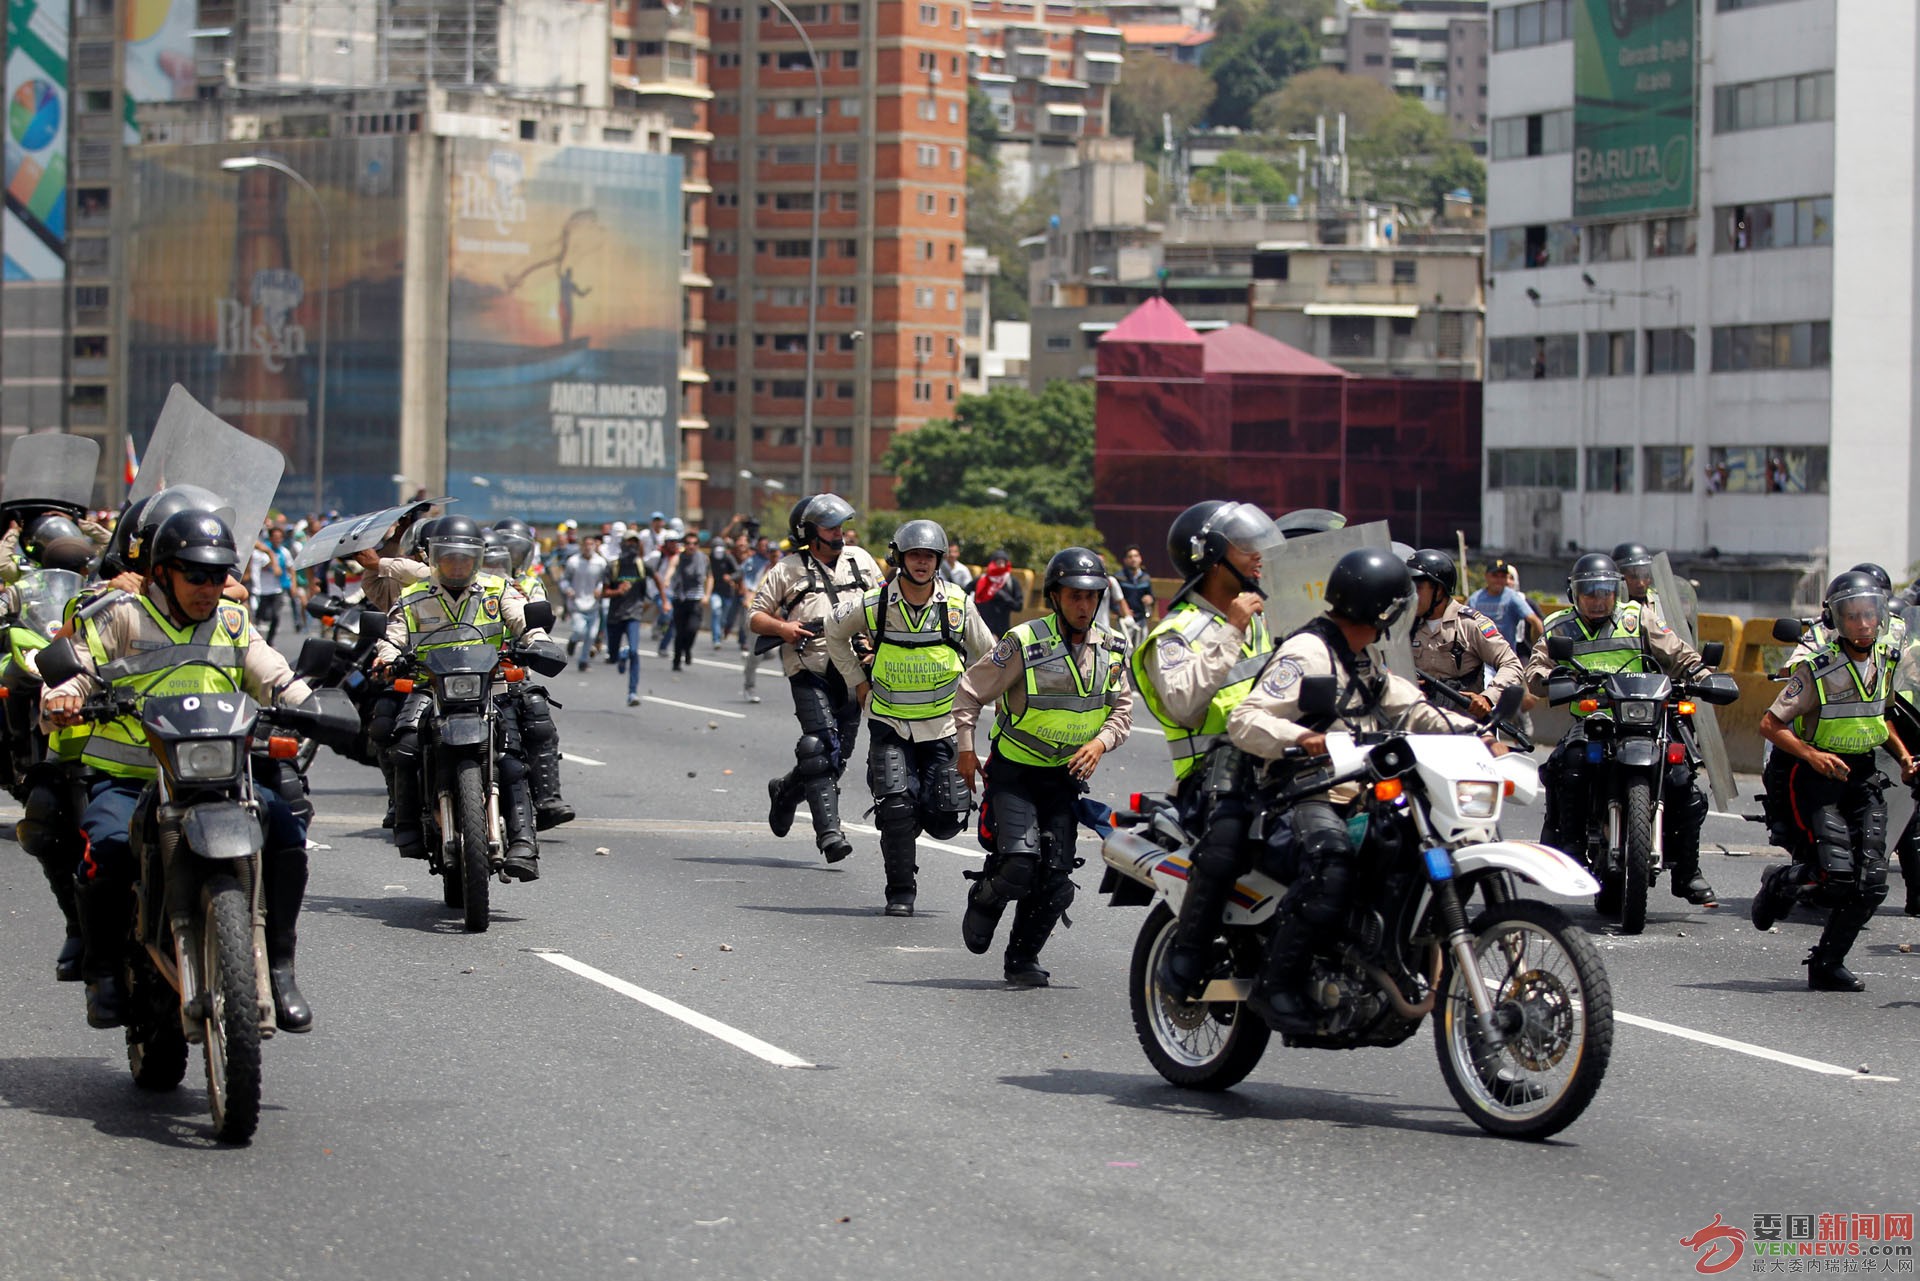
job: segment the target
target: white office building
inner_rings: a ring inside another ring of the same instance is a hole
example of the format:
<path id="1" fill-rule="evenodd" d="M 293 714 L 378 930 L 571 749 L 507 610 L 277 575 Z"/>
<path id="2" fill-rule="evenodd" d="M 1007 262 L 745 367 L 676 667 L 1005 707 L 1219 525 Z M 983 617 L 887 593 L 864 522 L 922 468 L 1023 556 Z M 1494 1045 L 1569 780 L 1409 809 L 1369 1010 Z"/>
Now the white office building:
<path id="1" fill-rule="evenodd" d="M 1915 217 L 1920 8 L 1913 0 L 1677 0 L 1697 9 L 1694 210 L 1685 216 L 1575 220 L 1575 24 L 1585 0 L 1495 1 L 1490 85 L 1486 532 L 1489 545 L 1542 556 L 1636 539 L 1683 554 L 1795 560 L 1823 574 L 1871 558 L 1900 578 L 1920 556 L 1919 445 L 1920 243 Z M 1639 6 L 1668 13 L 1675 0 Z"/>

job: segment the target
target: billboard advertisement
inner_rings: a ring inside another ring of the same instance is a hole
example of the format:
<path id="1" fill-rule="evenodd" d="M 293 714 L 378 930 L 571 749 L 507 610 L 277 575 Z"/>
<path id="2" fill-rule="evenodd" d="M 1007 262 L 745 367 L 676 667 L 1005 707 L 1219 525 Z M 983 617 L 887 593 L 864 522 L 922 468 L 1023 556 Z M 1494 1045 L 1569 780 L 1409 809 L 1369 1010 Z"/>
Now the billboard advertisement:
<path id="1" fill-rule="evenodd" d="M 67 235 L 68 75 L 68 6 L 65 0 L 7 0 L 6 114 L 4 156 L 4 215 L 0 227 L 0 247 L 6 280 L 53 282 L 65 279 L 65 244 Z"/>
<path id="2" fill-rule="evenodd" d="M 1576 218 L 1624 218 L 1693 211 L 1695 204 L 1697 93 L 1697 0 L 1575 0 L 1574 214 Z"/>
<path id="3" fill-rule="evenodd" d="M 288 462 L 277 506 L 291 514 L 323 509 L 368 510 L 393 502 L 401 436 L 401 323 L 405 246 L 403 138 L 274 141 L 250 149 L 244 144 L 144 147 L 128 154 L 132 202 L 128 308 L 128 429 L 141 452 L 170 387 L 177 381 L 219 417 L 281 450 Z M 316 495 L 313 480 L 321 439 L 318 390 L 323 352 L 328 373 L 324 434 L 326 495 Z M 295 179 L 266 166 L 228 172 L 223 159 L 258 156 L 290 167 L 314 187 L 312 196 Z"/>
<path id="4" fill-rule="evenodd" d="M 677 506 L 681 226 L 681 160 L 673 156 L 458 138 L 450 148 L 449 322 L 446 492 L 461 499 L 461 511 L 481 519 L 512 515 L 541 521 L 630 519 Z"/>
<path id="5" fill-rule="evenodd" d="M 142 103 L 193 99 L 196 95 L 196 74 L 193 32 L 197 25 L 197 0 L 122 0 L 122 33 L 125 44 L 125 83 L 129 100 Z"/>

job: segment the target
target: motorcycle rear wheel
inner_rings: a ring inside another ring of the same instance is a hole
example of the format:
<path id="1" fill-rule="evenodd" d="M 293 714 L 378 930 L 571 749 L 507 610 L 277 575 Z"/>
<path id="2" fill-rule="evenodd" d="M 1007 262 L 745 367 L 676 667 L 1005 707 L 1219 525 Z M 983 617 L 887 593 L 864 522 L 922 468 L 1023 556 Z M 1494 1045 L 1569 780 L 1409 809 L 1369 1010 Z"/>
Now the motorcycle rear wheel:
<path id="1" fill-rule="evenodd" d="M 1629 778 L 1625 786 L 1625 803 L 1623 807 L 1624 875 L 1621 903 L 1621 933 L 1629 935 L 1641 934 L 1645 928 L 1653 849 L 1653 810 L 1650 781 L 1644 778 Z"/>
<path id="2" fill-rule="evenodd" d="M 202 887 L 201 962 L 209 999 L 205 1049 L 208 1090 L 216 1139 L 237 1144 L 249 1141 L 257 1128 L 261 1098 L 261 1042 L 251 911 L 248 897 L 235 877 L 222 875 L 210 878 Z"/>
<path id="3" fill-rule="evenodd" d="M 1591 941 L 1558 907 L 1535 900 L 1520 900 L 1489 909 L 1472 922 L 1472 950 L 1488 992 L 1509 1033 L 1500 1045 L 1483 1053 L 1479 1026 L 1466 983 L 1449 956 L 1434 1017 L 1436 1048 L 1443 1077 L 1458 1105 L 1481 1129 L 1498 1136 L 1538 1141 L 1559 1132 L 1580 1116 L 1597 1093 L 1609 1063 L 1613 1037 L 1613 1008 L 1609 978 Z M 1539 1087 L 1540 1098 L 1526 1098 L 1527 1086 Z"/>
<path id="4" fill-rule="evenodd" d="M 1129 998 L 1137 1036 L 1149 1061 L 1163 1078 L 1176 1085 L 1200 1091 L 1221 1091 L 1241 1082 L 1259 1062 L 1269 1041 L 1270 1028 L 1242 1004 L 1178 1002 L 1161 989 L 1157 975 L 1160 957 L 1171 940 L 1178 920 L 1164 901 L 1153 907 L 1137 938 L 1130 967 Z"/>
<path id="5" fill-rule="evenodd" d="M 480 762 L 471 758 L 455 762 L 455 820 L 459 831 L 460 861 L 465 926 L 468 933 L 486 932 L 490 923 L 490 878 L 488 806 Z"/>
<path id="6" fill-rule="evenodd" d="M 177 995 L 155 976 L 139 977 L 144 962 L 127 967 L 126 990 L 131 1008 L 137 1012 L 124 1031 L 128 1064 L 136 1087 L 150 1092 L 165 1092 L 177 1088 L 184 1078 L 189 1060 L 189 1047 L 181 1030 Z M 154 984 L 167 999 L 163 1002 L 150 999 L 145 984 Z"/>

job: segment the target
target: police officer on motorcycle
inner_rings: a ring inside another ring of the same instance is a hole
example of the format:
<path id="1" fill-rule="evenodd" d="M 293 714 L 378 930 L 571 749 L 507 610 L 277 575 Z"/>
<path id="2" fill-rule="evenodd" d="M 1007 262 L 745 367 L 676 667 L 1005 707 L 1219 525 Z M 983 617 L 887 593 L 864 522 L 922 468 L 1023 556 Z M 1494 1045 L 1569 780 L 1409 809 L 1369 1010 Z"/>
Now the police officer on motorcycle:
<path id="1" fill-rule="evenodd" d="M 970 788 L 980 767 L 974 746 L 979 709 L 997 701 L 983 801 L 983 828 L 990 830 L 992 848 L 982 872 L 966 874 L 973 882 L 961 928 L 964 942 L 975 955 L 987 952 L 1007 902 L 1017 903 L 1005 953 L 1004 972 L 1009 984 L 1046 987 L 1049 975 L 1036 960 L 1075 895 L 1076 804 L 1103 756 L 1125 741 L 1131 730 L 1133 696 L 1127 676 L 1124 641 L 1095 622 L 1108 582 L 1103 560 L 1088 548 L 1070 547 L 1055 554 L 1046 566 L 1041 594 L 1049 613 L 1010 628 L 987 657 L 973 664 L 962 678 L 953 704 L 959 747 L 956 766 Z"/>
<path id="2" fill-rule="evenodd" d="M 1414 552 L 1405 560 L 1416 589 L 1415 624 L 1411 638 L 1414 666 L 1422 678 L 1441 681 L 1467 696 L 1475 719 L 1485 720 L 1503 689 L 1523 681 L 1523 665 L 1490 618 L 1454 600 L 1459 576 L 1453 558 L 1440 550 L 1424 549 Z M 1491 680 L 1484 675 L 1489 666 L 1495 670 Z"/>
<path id="3" fill-rule="evenodd" d="M 72 724 L 88 696 L 105 688 L 142 692 L 162 687 L 168 694 L 244 691 L 261 703 L 303 703 L 310 693 L 279 653 L 254 632 L 244 604 L 222 599 L 223 586 L 240 559 L 232 533 L 223 518 L 190 508 L 170 515 L 138 553 L 151 572 L 141 596 L 120 596 L 80 623 L 85 644 L 75 647 L 83 671 L 42 696 L 43 717 L 53 724 Z M 79 912 L 84 934 L 88 1023 L 95 1028 L 119 1027 L 124 1020 L 122 973 L 135 875 L 128 834 L 142 790 L 157 771 L 137 715 L 94 725 L 82 759 L 100 774 L 80 821 L 88 844 L 77 873 Z M 310 1029 L 313 1016 L 295 980 L 296 922 L 307 879 L 305 825 L 280 795 L 262 788 L 267 957 L 277 1020 L 282 1030 L 299 1033 Z"/>
<path id="4" fill-rule="evenodd" d="M 541 832 L 575 819 L 575 809 L 562 798 L 559 737 L 548 692 L 544 686 L 528 682 L 515 687 L 511 701 L 527 756 L 537 827 Z M 519 592 L 528 603 L 548 600 L 544 582 L 531 560 L 536 546 L 531 527 L 517 518 L 501 518 L 491 527 L 505 556 L 505 576 L 511 588 Z"/>
<path id="5" fill-rule="evenodd" d="M 755 592 L 748 627 L 757 636 L 778 638 L 801 732 L 795 746 L 795 765 L 786 775 L 769 781 L 769 828 L 777 838 L 787 835 L 803 798 L 810 809 L 817 847 L 829 863 L 838 862 L 853 852 L 840 824 L 838 783 L 857 739 L 861 707 L 838 668 L 830 662 L 822 637 L 829 621 L 855 609 L 884 577 L 870 553 L 847 542 L 843 528 L 856 514 L 851 504 L 835 494 L 803 497 L 790 511 L 789 531 L 794 551 L 767 571 Z"/>
<path id="6" fill-rule="evenodd" d="M 1567 580 L 1569 606 L 1548 618 L 1526 668 L 1527 688 L 1537 696 L 1545 696 L 1549 678 L 1559 665 L 1548 653 L 1548 640 L 1557 635 L 1571 639 L 1575 651 L 1570 665 L 1584 673 L 1641 672 L 1659 668 L 1676 680 L 1694 681 L 1712 673 L 1705 661 L 1671 629 L 1632 600 L 1623 600 L 1625 579 L 1611 557 L 1592 552 L 1577 559 Z M 1696 906 L 1715 906 L 1718 900 L 1699 868 L 1699 835 L 1709 807 L 1692 765 L 1685 761 L 1668 765 L 1663 836 L 1664 859 L 1671 871 L 1670 893 Z M 1586 739 L 1579 710 L 1575 708 L 1575 721 L 1540 772 L 1546 788 L 1546 812 L 1540 843 L 1562 848 L 1581 837 L 1564 826 L 1582 821 L 1572 816 L 1585 811 L 1569 801 L 1583 788 Z"/>
<path id="7" fill-rule="evenodd" d="M 1251 865 L 1246 833 L 1253 814 L 1238 767 L 1244 756 L 1226 740 L 1227 717 L 1252 688 L 1274 645 L 1264 622 L 1265 596 L 1259 584 L 1263 556 L 1284 541 L 1273 521 L 1251 504 L 1210 499 L 1187 508 L 1170 525 L 1167 544 L 1170 559 L 1184 579 L 1167 612 L 1131 656 L 1131 671 L 1140 698 L 1166 734 L 1181 812 L 1192 829 L 1203 833 L 1196 847 L 1177 929 L 1162 957 L 1159 980 L 1174 995 L 1189 999 L 1203 987 L 1214 940 L 1234 881 Z"/>
<path id="8" fill-rule="evenodd" d="M 1788 823 L 1788 845 L 1796 852 L 1796 863 L 1768 868 L 1752 907 L 1752 923 L 1763 931 L 1788 913 L 1803 889 L 1831 908 L 1827 925 L 1806 960 L 1809 990 L 1864 992 L 1866 984 L 1844 965 L 1845 956 L 1887 892 L 1885 778 L 1875 769 L 1874 749 L 1883 748 L 1899 762 L 1904 782 L 1920 777 L 1920 765 L 1887 718 L 1895 655 L 1881 641 L 1888 614 L 1888 596 L 1871 574 L 1852 569 L 1831 581 L 1824 599 L 1823 621 L 1833 636 L 1824 650 L 1792 666 L 1786 685 L 1761 720 L 1760 731 L 1774 749 L 1765 773 L 1771 815 Z"/>
<path id="9" fill-rule="evenodd" d="M 885 869 L 885 911 L 888 916 L 912 916 L 917 892 L 916 841 L 923 831 L 936 839 L 949 839 L 964 827 L 971 808 L 971 792 L 955 770 L 954 695 L 967 664 L 987 656 L 996 640 L 975 609 L 970 594 L 937 576 L 947 545 L 946 533 L 936 522 L 922 519 L 903 523 L 888 544 L 888 564 L 898 571 L 892 581 L 866 594 L 859 607 L 834 620 L 826 629 L 826 649 L 842 679 L 868 707 L 869 721 L 868 781 Z M 870 654 L 871 670 L 863 665 L 861 649 Z"/>
<path id="10" fill-rule="evenodd" d="M 442 516 L 428 536 L 427 548 L 431 579 L 405 589 L 391 615 L 386 635 L 375 649 L 376 664 L 386 667 L 409 652 L 443 643 L 471 643 L 476 635 L 495 645 L 507 640 L 546 640 L 545 632 L 527 627 L 523 599 L 500 579 L 481 573 L 485 546 L 475 521 L 463 516 Z M 431 694 L 418 689 L 406 696 L 396 719 L 390 748 L 395 814 L 394 842 L 403 858 L 423 858 L 419 725 L 431 706 Z M 503 819 L 508 843 L 502 870 L 515 879 L 528 882 L 539 879 L 537 834 L 521 732 L 512 717 L 502 717 L 499 768 Z M 432 634 L 449 628 L 438 641 Z"/>
<path id="11" fill-rule="evenodd" d="M 1326 732 L 1336 729 L 1379 730 L 1398 727 L 1418 732 L 1453 733 L 1473 726 L 1425 702 L 1415 684 L 1389 672 L 1378 644 L 1414 600 L 1413 580 L 1404 561 L 1379 548 L 1360 548 L 1343 555 L 1329 576 L 1325 592 L 1327 611 L 1284 639 L 1255 686 L 1230 714 L 1226 729 L 1233 745 L 1254 756 L 1276 762 L 1295 747 L 1311 758 L 1326 755 Z M 1247 1005 L 1276 1030 L 1286 1033 L 1312 1032 L 1316 1021 L 1305 990 L 1314 950 L 1338 934 L 1356 889 L 1351 878 L 1353 849 L 1345 812 L 1359 792 L 1348 783 L 1320 797 L 1299 802 L 1290 811 L 1299 868 L 1278 908 L 1273 948 Z M 1309 677 L 1332 677 L 1337 681 L 1336 716 L 1312 715 L 1300 708 L 1301 682 Z"/>

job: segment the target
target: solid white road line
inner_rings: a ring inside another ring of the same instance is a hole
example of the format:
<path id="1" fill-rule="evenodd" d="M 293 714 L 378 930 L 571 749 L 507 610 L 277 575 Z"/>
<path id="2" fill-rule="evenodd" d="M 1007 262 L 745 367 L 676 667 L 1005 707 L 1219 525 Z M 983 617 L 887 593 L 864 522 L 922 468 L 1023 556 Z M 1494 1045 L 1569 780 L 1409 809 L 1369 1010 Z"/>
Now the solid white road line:
<path id="1" fill-rule="evenodd" d="M 1165 731 L 1157 727 L 1136 723 L 1132 727 L 1131 733 L 1142 733 L 1165 738 Z"/>
<path id="2" fill-rule="evenodd" d="M 562 752 L 561 759 L 577 764 L 595 767 L 605 766 L 606 762 L 595 759 Z"/>
<path id="3" fill-rule="evenodd" d="M 678 708 L 736 719 L 746 719 L 746 714 L 733 711 L 682 702 L 653 695 L 646 695 L 641 706 L 661 704 Z"/>
<path id="4" fill-rule="evenodd" d="M 916 842 L 922 846 L 972 859 L 984 859 L 985 853 L 979 850 L 973 850 L 924 837 L 919 837 Z M 881 835 L 878 828 L 860 824 L 842 822 L 843 829 L 875 836 Z"/>
<path id="5" fill-rule="evenodd" d="M 1616 1010 L 1615 1019 L 1623 1023 L 1802 1069 L 1819 1074 L 1846 1077 L 1864 1081 L 1895 1082 L 1900 1078 L 1862 1073 L 1857 1070 L 1813 1060 L 1752 1044 L 1658 1021 Z"/>
<path id="6" fill-rule="evenodd" d="M 555 951 L 536 950 L 534 954 L 561 968 L 597 983 L 776 1066 L 784 1068 L 811 1068 L 815 1065 L 788 1052 L 664 997 Z"/>

